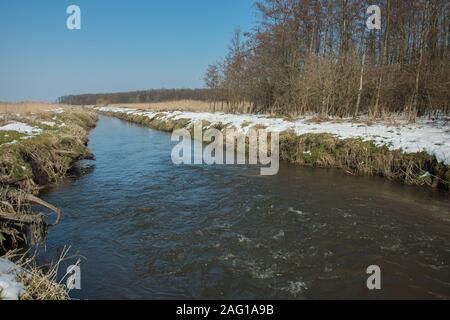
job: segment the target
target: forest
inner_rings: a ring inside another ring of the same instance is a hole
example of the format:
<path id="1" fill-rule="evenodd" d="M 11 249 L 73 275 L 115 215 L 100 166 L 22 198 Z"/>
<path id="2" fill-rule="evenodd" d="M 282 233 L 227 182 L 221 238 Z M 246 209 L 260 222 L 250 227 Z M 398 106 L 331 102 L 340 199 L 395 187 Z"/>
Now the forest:
<path id="1" fill-rule="evenodd" d="M 256 2 L 258 22 L 250 32 L 235 31 L 225 57 L 222 61 L 209 65 L 204 78 L 206 84 L 210 90 L 210 99 L 214 105 L 225 104 L 227 111 L 231 112 L 244 109 L 248 111 L 292 115 L 300 115 L 311 112 L 326 116 L 355 116 L 365 113 L 374 119 L 390 113 L 401 113 L 414 121 L 418 115 L 431 114 L 448 114 L 450 97 L 450 2 L 446 0 L 379 0 L 376 4 L 381 8 L 381 30 L 369 30 L 366 25 L 367 9 L 374 1 L 356 0 L 265 0 Z"/>
<path id="2" fill-rule="evenodd" d="M 208 89 L 151 89 L 151 90 L 127 92 L 107 93 L 72 95 L 63 96 L 58 98 L 58 103 L 76 105 L 98 105 L 117 104 L 144 103 L 159 102 L 177 100 L 192 100 L 205 101 L 209 99 L 210 95 Z"/>

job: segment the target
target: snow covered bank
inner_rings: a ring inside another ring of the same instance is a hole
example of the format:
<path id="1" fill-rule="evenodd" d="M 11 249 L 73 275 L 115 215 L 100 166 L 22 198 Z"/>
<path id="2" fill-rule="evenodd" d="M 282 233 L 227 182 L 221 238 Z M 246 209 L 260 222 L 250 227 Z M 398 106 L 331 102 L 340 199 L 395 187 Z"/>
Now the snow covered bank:
<path id="1" fill-rule="evenodd" d="M 56 109 L 51 109 L 47 111 L 52 112 L 56 114 L 61 114 L 65 112 L 64 108 L 54 108 Z"/>
<path id="2" fill-rule="evenodd" d="M 13 122 L 8 124 L 1 127 L 0 126 L 0 131 L 15 131 L 19 133 L 27 134 L 32 135 L 37 135 L 41 133 L 42 133 L 42 129 L 34 127 L 24 123 L 20 122 Z"/>
<path id="3" fill-rule="evenodd" d="M 52 121 L 40 121 L 41 124 L 46 125 L 52 127 L 56 126 L 56 122 Z"/>
<path id="4" fill-rule="evenodd" d="M 179 111 L 163 112 L 156 112 L 125 108 L 99 107 L 98 111 L 143 116 L 153 119 L 157 116 L 159 120 L 177 120 L 186 119 L 191 122 L 198 121 L 208 121 L 213 126 L 220 123 L 229 128 L 233 127 L 244 133 L 251 127 L 256 125 L 266 127 L 270 130 L 280 132 L 292 129 L 297 135 L 326 133 L 331 134 L 343 139 L 352 138 L 359 138 L 365 141 L 373 141 L 376 146 L 386 146 L 391 150 L 400 150 L 406 153 L 425 152 L 436 157 L 436 159 L 446 165 L 450 165 L 450 121 L 446 119 L 431 120 L 427 119 L 419 119 L 414 125 L 403 120 L 399 120 L 394 124 L 376 122 L 370 125 L 363 122 L 354 122 L 350 119 L 338 119 L 319 123 L 312 121 L 312 116 L 305 117 L 292 121 L 280 118 L 274 118 L 263 115 L 214 113 L 200 112 L 183 112 Z"/>
<path id="5" fill-rule="evenodd" d="M 63 120 L 66 112 L 63 108 L 59 109 L 46 110 L 47 113 L 42 113 L 37 114 L 31 113 L 22 116 L 19 114 L 13 116 L 6 114 L 0 114 L 0 119 L 5 119 L 0 126 L 0 146 L 10 145 L 15 144 L 21 140 L 26 140 L 40 135 L 51 128 L 52 130 L 65 127 L 66 125 Z"/>
<path id="6" fill-rule="evenodd" d="M 24 272 L 24 270 L 12 262 L 6 259 L 0 258 L 0 300 L 19 300 L 20 295 L 24 293 L 25 289 L 24 285 L 17 280 L 17 275 Z"/>

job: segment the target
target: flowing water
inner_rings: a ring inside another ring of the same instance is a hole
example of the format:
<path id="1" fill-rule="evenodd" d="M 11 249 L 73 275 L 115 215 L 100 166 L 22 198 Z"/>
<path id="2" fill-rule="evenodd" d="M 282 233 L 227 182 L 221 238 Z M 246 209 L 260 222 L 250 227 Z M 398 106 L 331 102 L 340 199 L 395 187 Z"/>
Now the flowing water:
<path id="1" fill-rule="evenodd" d="M 170 156 L 172 147 L 169 134 L 156 131 L 112 118 L 101 116 L 97 128 L 91 132 L 89 147 L 98 159 L 94 162 L 83 162 L 79 164 L 83 174 L 46 193 L 44 199 L 63 209 L 62 224 L 50 229 L 44 260 L 49 260 L 60 253 L 64 245 L 70 245 L 72 254 L 77 253 L 84 257 L 81 261 L 81 290 L 72 292 L 72 297 L 86 299 L 110 299 L 133 298 L 137 299 L 206 298 L 242 299 L 276 298 L 299 299 L 334 298 L 450 298 L 450 199 L 448 194 L 399 185 L 380 178 L 354 177 L 336 170 L 304 168 L 282 162 L 277 176 L 259 176 L 259 168 L 248 166 L 173 166 Z M 381 269 L 381 290 L 368 291 L 366 268 L 377 264 Z"/>

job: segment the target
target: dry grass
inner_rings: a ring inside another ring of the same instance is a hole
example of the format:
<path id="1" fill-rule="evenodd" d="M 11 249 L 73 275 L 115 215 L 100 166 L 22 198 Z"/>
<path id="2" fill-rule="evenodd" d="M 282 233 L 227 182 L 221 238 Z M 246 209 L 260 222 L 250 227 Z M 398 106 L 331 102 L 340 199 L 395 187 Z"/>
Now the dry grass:
<path id="1" fill-rule="evenodd" d="M 63 261 L 68 259 L 67 254 L 70 248 L 64 248 L 61 255 L 56 262 L 52 262 L 50 265 L 36 266 L 36 256 L 29 257 L 27 254 L 18 254 L 17 252 L 13 251 L 8 252 L 3 258 L 15 262 L 16 265 L 25 271 L 17 274 L 17 280 L 23 284 L 25 288 L 25 292 L 18 298 L 21 300 L 68 300 L 69 298 L 67 287 L 57 280 L 58 271 Z"/>
<path id="2" fill-rule="evenodd" d="M 231 106 L 225 103 L 216 102 L 216 103 L 209 102 L 196 100 L 175 100 L 171 101 L 152 103 L 146 103 L 124 104 L 108 104 L 108 106 L 115 107 L 121 107 L 139 109 L 157 111 L 181 111 L 204 112 L 214 112 L 237 113 L 251 113 L 251 105 L 247 103 L 243 103 L 238 106 Z"/>
<path id="3" fill-rule="evenodd" d="M 116 107 L 122 107 L 138 109 L 157 111 L 181 111 L 204 112 L 225 112 L 232 113 L 236 112 L 243 113 L 249 113 L 251 110 L 251 106 L 248 104 L 243 104 L 238 107 L 231 108 L 228 104 L 216 103 L 214 104 L 210 102 L 195 100 L 175 100 L 171 101 L 152 103 L 121 104 L 110 104 L 107 106 Z"/>
<path id="4" fill-rule="evenodd" d="M 176 110 L 183 111 L 208 112 L 212 112 L 214 107 L 208 102 L 203 101 L 187 100 L 179 100 L 177 101 L 172 101 L 152 103 L 147 103 L 125 104 L 110 104 L 107 106 L 116 107 L 122 107 L 140 109 L 146 110 L 161 111 L 172 111 Z"/>
<path id="5" fill-rule="evenodd" d="M 26 102 L 10 103 L 6 103 L 0 102 L 0 113 L 4 113 L 8 114 L 12 113 L 17 114 L 17 113 L 21 114 L 30 113 L 38 113 L 47 111 L 59 108 L 63 108 L 65 109 L 71 107 L 68 105 L 60 105 L 55 103 L 35 102 Z"/>
<path id="6" fill-rule="evenodd" d="M 233 112 L 226 104 L 217 103 L 214 105 L 209 102 L 197 100 L 175 100 L 171 101 L 150 103 L 120 104 L 108 104 L 108 106 L 115 107 L 121 107 L 139 109 L 157 111 L 181 111 L 204 112 Z M 17 114 L 40 113 L 59 108 L 63 108 L 67 111 L 79 108 L 81 107 L 54 103 L 38 102 L 29 102 L 7 103 L 0 102 L 0 114 Z M 235 111 L 243 113 L 248 113 L 250 110 L 250 105 L 243 105 L 238 108 Z"/>

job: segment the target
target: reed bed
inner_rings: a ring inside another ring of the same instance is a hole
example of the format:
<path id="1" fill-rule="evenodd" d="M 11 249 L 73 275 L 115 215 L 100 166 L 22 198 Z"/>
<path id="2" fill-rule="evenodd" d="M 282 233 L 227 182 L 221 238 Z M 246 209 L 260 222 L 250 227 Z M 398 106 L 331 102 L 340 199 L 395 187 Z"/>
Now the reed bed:
<path id="1" fill-rule="evenodd" d="M 44 102 L 22 102 L 12 103 L 0 102 L 0 114 L 18 114 L 37 113 L 41 113 L 56 109 L 72 109 L 73 107 L 69 105 L 60 104 Z"/>
<path id="2" fill-rule="evenodd" d="M 232 111 L 227 109 L 228 107 L 226 104 L 209 102 L 196 100 L 178 100 L 176 101 L 172 101 L 149 103 L 121 104 L 108 104 L 108 106 L 115 107 L 123 107 L 137 109 L 157 111 L 181 111 L 204 112 L 223 112 Z M 246 109 L 244 105 L 240 110 L 245 113 Z"/>

